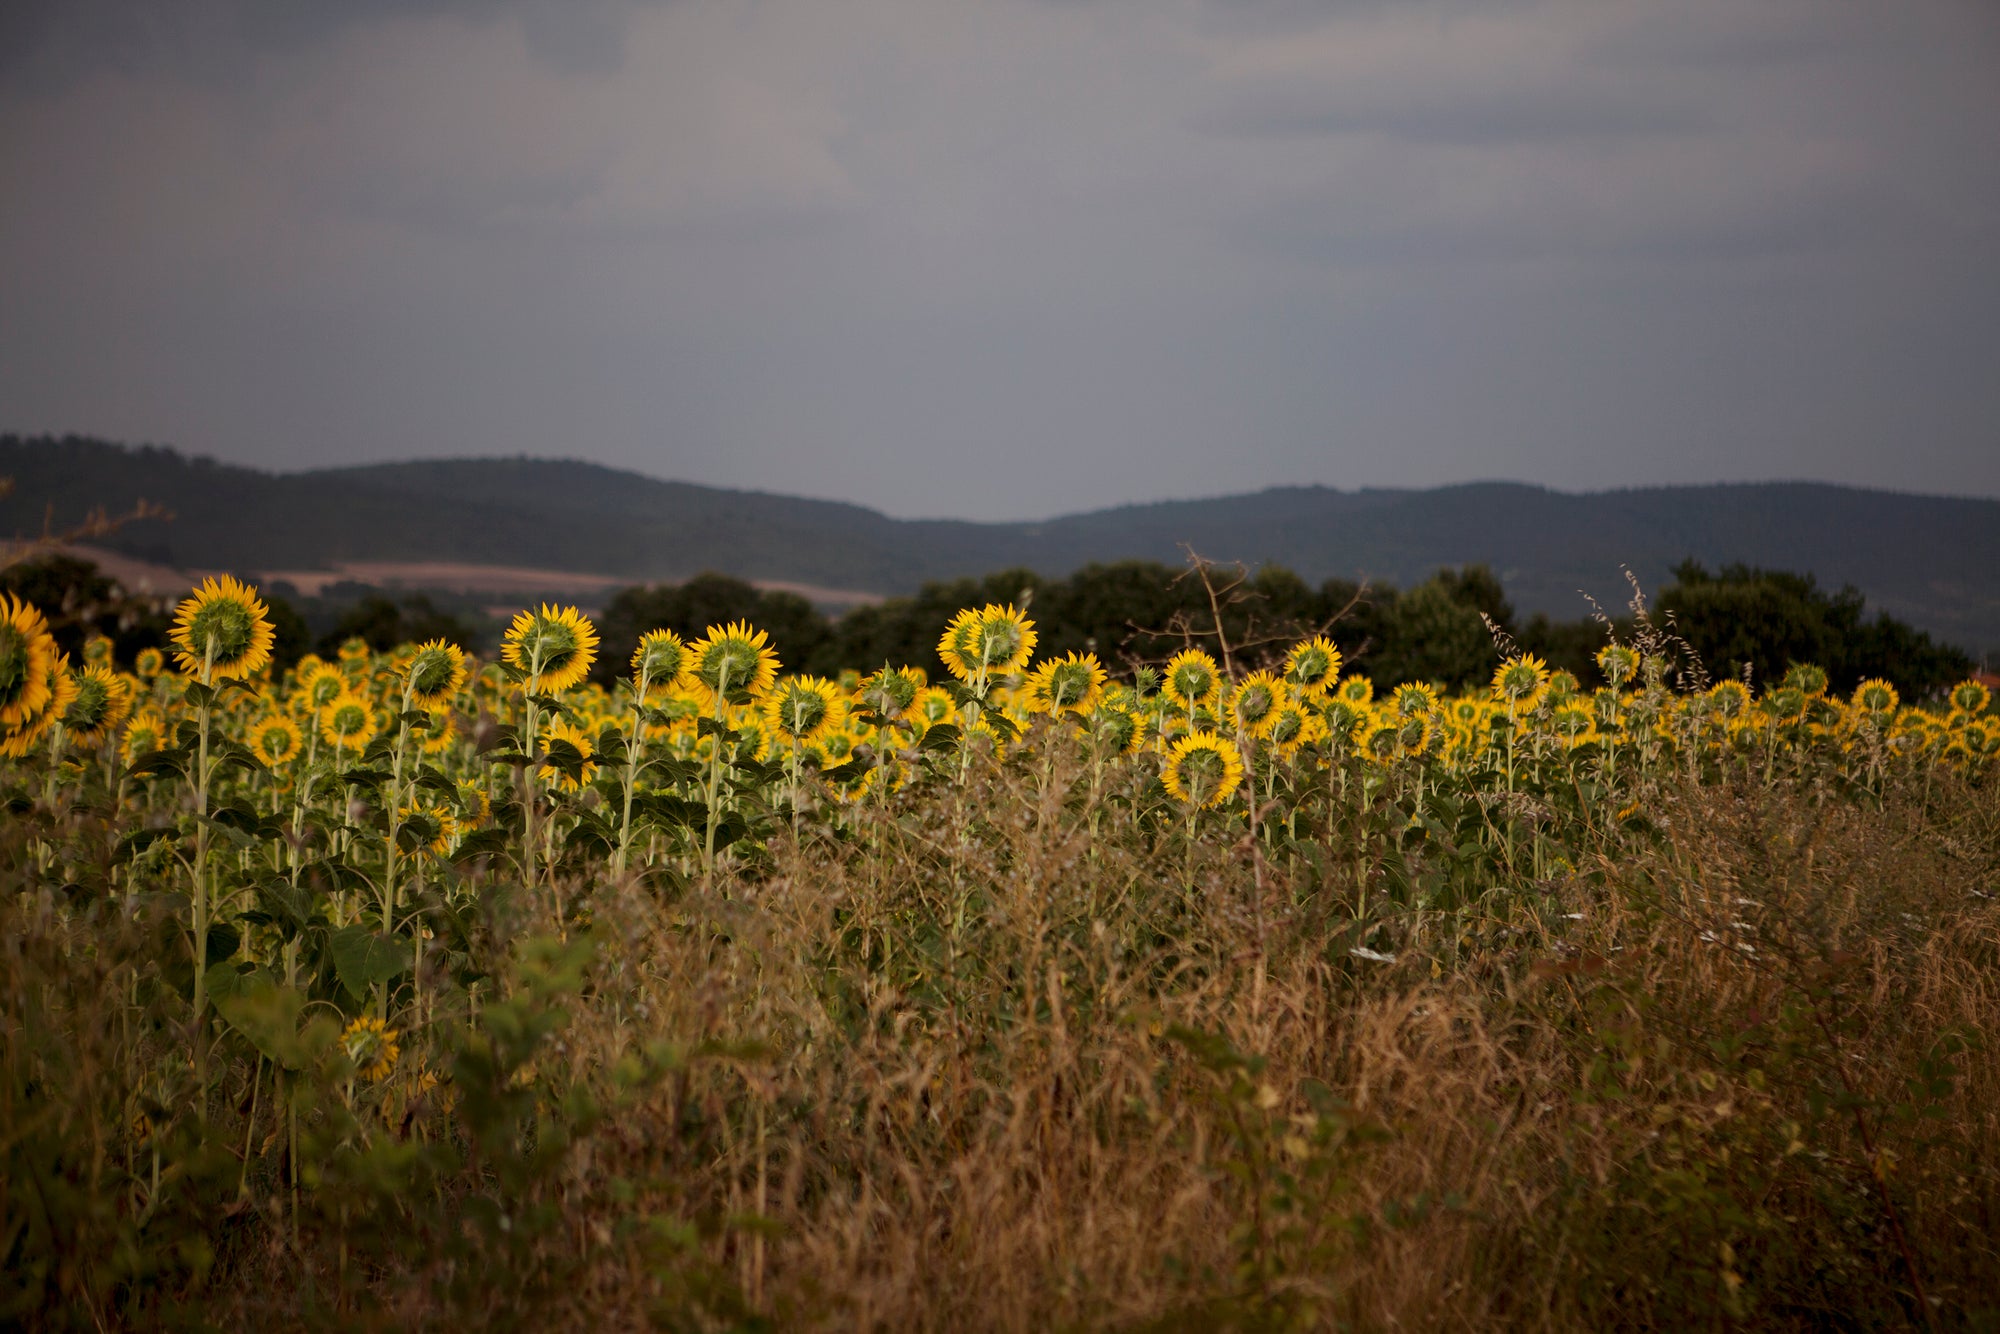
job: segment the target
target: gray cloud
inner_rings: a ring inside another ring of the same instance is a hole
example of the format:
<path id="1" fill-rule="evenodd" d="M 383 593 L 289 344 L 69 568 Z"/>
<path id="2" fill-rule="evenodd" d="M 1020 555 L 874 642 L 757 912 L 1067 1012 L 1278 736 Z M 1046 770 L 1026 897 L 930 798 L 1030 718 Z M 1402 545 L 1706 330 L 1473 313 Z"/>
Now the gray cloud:
<path id="1" fill-rule="evenodd" d="M 755 4 L 191 0 L 179 7 L 83 0 L 0 10 L 0 429 L 86 429 L 282 466 L 428 453 L 572 453 L 694 480 L 852 498 L 899 512 L 1008 516 L 1292 482 L 1411 485 L 1499 475 L 1574 486 L 1781 475 L 2000 494 L 2000 384 L 1990 353 L 2000 338 L 2000 19 L 1968 0 L 1877 7 L 1721 0 L 1216 0 L 1171 8 L 1134 0 L 768 0 Z"/>

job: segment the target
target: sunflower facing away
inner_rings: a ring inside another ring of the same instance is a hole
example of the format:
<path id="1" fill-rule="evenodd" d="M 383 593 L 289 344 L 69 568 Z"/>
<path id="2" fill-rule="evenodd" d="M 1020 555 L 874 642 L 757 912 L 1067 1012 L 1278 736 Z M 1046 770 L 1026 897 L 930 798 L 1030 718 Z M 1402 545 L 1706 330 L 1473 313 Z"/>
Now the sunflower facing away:
<path id="1" fill-rule="evenodd" d="M 166 724 L 158 712 L 148 709 L 134 716 L 126 726 L 120 752 L 121 761 L 128 766 L 144 756 L 160 749 L 166 741 Z"/>
<path id="2" fill-rule="evenodd" d="M 127 681 L 117 675 L 106 665 L 94 664 L 75 674 L 76 693 L 60 719 L 74 744 L 91 747 L 115 732 L 131 708 L 131 688 Z"/>
<path id="3" fill-rule="evenodd" d="M 350 691 L 343 691 L 320 710 L 319 719 L 322 736 L 327 743 L 345 751 L 362 751 L 373 738 L 377 729 L 374 709 L 366 699 Z"/>
<path id="4" fill-rule="evenodd" d="M 724 626 L 710 626 L 704 637 L 690 647 L 690 674 L 711 702 L 724 697 L 733 698 L 742 693 L 757 699 L 770 689 L 779 666 L 777 655 L 769 646 L 767 634 L 738 621 Z"/>
<path id="5" fill-rule="evenodd" d="M 269 664 L 274 635 L 266 606 L 253 589 L 228 576 L 206 579 L 193 595 L 180 604 L 170 634 L 178 667 L 198 678 L 206 665 L 211 681 L 241 680 L 254 675 Z"/>
<path id="6" fill-rule="evenodd" d="M 10 594 L 0 594 L 0 727 L 15 727 L 46 709 L 50 701 L 49 669 L 58 654 L 40 610 Z"/>
<path id="7" fill-rule="evenodd" d="M 559 693 L 581 683 L 594 662 L 599 638 L 592 623 L 574 607 L 557 608 L 544 603 L 538 611 L 520 611 L 503 636 L 502 655 L 505 662 L 526 675 L 535 691 Z"/>
<path id="8" fill-rule="evenodd" d="M 1191 733 L 1174 743 L 1162 772 L 1162 781 L 1168 792 L 1177 800 L 1197 808 L 1217 807 L 1228 801 L 1241 781 L 1244 770 L 1240 754 L 1232 742 L 1210 731 L 1200 730 Z"/>
<path id="9" fill-rule="evenodd" d="M 647 698 L 683 687 L 692 658 L 688 647 L 678 635 L 667 629 L 655 629 L 642 636 L 631 658 L 631 674 L 635 689 L 642 689 Z"/>
<path id="10" fill-rule="evenodd" d="M 1230 720 L 1242 733 L 1260 735 L 1280 705 L 1286 701 L 1286 687 L 1268 670 L 1250 673 L 1230 694 L 1227 711 Z"/>
<path id="11" fill-rule="evenodd" d="M 1288 653 L 1285 664 L 1284 680 L 1289 687 L 1302 694 L 1316 696 L 1326 694 L 1337 682 L 1343 659 L 1340 651 L 1328 637 L 1322 635 L 1300 642 Z"/>
<path id="12" fill-rule="evenodd" d="M 1493 696 L 1517 710 L 1533 709 L 1547 685 L 1550 674 L 1546 662 L 1532 654 L 1515 656 L 1501 663 L 1494 673 L 1491 684 Z M 1601 664 L 1605 655 L 1599 654 Z"/>
<path id="13" fill-rule="evenodd" d="M 266 767 L 274 768 L 289 761 L 299 753 L 302 743 L 299 728 L 290 718 L 282 714 L 274 714 L 263 719 L 253 727 L 251 734 L 251 749 Z"/>
<path id="14" fill-rule="evenodd" d="M 1094 654 L 1071 653 L 1060 659 L 1053 659 L 1045 663 L 1032 674 L 1024 687 L 1027 707 L 1031 712 L 1055 716 L 1068 712 L 1080 715 L 1088 714 L 1100 701 L 1107 675 Z"/>
<path id="15" fill-rule="evenodd" d="M 1168 662 L 1162 681 L 1161 691 L 1176 707 L 1189 712 L 1208 705 L 1219 695 L 1221 684 L 1220 670 L 1213 658 L 1201 650 L 1189 649 L 1178 654 Z"/>
<path id="16" fill-rule="evenodd" d="M 446 703 L 464 687 L 468 675 L 463 651 L 457 646 L 438 638 L 419 646 L 405 668 L 405 679 L 412 704 L 428 708 Z"/>
<path id="17" fill-rule="evenodd" d="M 787 677 L 775 687 L 764 700 L 762 710 L 764 722 L 773 735 L 796 745 L 809 745 L 818 740 L 838 722 L 840 692 L 833 682 L 814 676 Z"/>

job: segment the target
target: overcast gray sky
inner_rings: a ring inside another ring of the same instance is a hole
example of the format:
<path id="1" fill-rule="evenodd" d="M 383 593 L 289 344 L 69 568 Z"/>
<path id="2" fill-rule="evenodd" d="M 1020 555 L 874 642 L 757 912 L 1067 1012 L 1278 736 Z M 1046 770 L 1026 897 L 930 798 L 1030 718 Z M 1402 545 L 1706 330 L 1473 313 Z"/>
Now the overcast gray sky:
<path id="1" fill-rule="evenodd" d="M 1942 492 L 2000 495 L 2000 7 L 1991 0 L 720 0 L 508 2 L 16 0 L 0 9 L 0 430 L 75 430 L 277 467 L 480 452 L 586 457 L 666 477 L 861 501 L 903 516 L 1031 517 L 1120 502 L 1304 483 L 1409 486 L 1505 477 L 1583 489 L 1641 483 L 1801 477 Z"/>

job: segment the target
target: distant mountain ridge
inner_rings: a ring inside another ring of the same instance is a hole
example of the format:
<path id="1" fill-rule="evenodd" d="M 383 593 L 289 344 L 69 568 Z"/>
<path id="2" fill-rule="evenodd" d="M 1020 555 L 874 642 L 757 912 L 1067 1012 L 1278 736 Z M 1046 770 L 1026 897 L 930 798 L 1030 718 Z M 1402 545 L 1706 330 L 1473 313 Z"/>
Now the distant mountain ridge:
<path id="1" fill-rule="evenodd" d="M 0 534 L 39 532 L 47 508 L 59 525 L 100 504 L 115 509 L 142 498 L 166 505 L 177 518 L 129 525 L 105 545 L 167 565 L 247 571 L 322 568 L 341 561 L 443 561 L 541 567 L 651 582 L 683 578 L 701 570 L 890 594 L 913 592 L 923 582 L 1021 566 L 1059 575 L 1091 562 L 1138 558 L 1179 564 L 1183 542 L 1214 560 L 1281 563 L 1309 580 L 1364 577 L 1409 585 L 1443 565 L 1486 563 L 1500 575 L 1517 609 L 1572 618 L 1588 610 L 1580 589 L 1616 610 L 1627 598 L 1621 567 L 1655 589 L 1682 558 L 1809 572 L 1830 588 L 1853 583 L 1871 604 L 1976 653 L 2000 650 L 2000 501 L 1907 494 L 1804 482 L 1658 487 L 1580 494 L 1494 481 L 1416 490 L 1287 487 L 1210 499 L 1137 504 L 1025 523 L 895 519 L 859 505 L 666 481 L 581 461 L 509 458 L 429 460 L 277 474 L 177 453 L 80 438 L 0 436 L 0 475 L 15 478 L 14 494 L 0 499 Z"/>

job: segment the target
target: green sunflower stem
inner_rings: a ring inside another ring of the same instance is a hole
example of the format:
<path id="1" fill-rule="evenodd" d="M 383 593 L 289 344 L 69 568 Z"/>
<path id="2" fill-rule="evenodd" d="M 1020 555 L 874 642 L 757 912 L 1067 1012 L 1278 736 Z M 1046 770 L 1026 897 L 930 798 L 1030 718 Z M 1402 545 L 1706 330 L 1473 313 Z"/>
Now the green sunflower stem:
<path id="1" fill-rule="evenodd" d="M 638 668 L 635 699 L 628 729 L 620 833 L 614 869 L 622 877 L 628 865 L 634 792 L 638 762 L 638 741 L 650 680 L 646 661 L 642 658 Z"/>
<path id="2" fill-rule="evenodd" d="M 209 898 L 207 893 L 209 756 L 211 728 L 211 707 L 206 693 L 211 687 L 216 646 L 213 633 L 206 637 L 200 682 L 205 692 L 197 710 L 198 752 L 194 781 L 196 821 L 195 836 L 196 844 L 192 875 L 192 904 L 191 913 L 195 962 L 192 1003 L 194 1026 L 194 1056 L 200 1093 L 202 1119 L 206 1117 L 207 1083 L 207 1046 L 203 1032 L 207 1002 L 206 974 L 208 963 Z"/>
<path id="3" fill-rule="evenodd" d="M 525 830 L 524 847 L 526 882 L 531 889 L 538 881 L 538 866 L 536 830 L 536 818 L 539 801 L 539 784 L 535 753 L 537 730 L 539 720 L 536 696 L 539 692 L 541 669 L 541 651 L 538 646 L 533 653 L 526 696 L 522 739 L 522 753 L 527 756 L 524 779 L 525 796 L 524 811 Z"/>
<path id="4" fill-rule="evenodd" d="M 405 715 L 410 711 L 411 697 L 410 683 L 406 678 L 401 695 L 386 824 L 386 857 L 382 905 L 382 928 L 385 936 L 394 936 L 398 903 L 398 881 L 399 839 L 404 793 L 403 777 L 409 729 Z M 376 983 L 376 1014 L 386 1022 L 388 1001 L 388 983 Z"/>
<path id="5" fill-rule="evenodd" d="M 706 831 L 703 864 L 704 874 L 713 874 L 715 844 L 720 822 L 719 795 L 723 742 L 722 730 L 727 704 L 728 678 L 728 662 L 726 657 L 720 665 L 715 698 L 715 721 L 718 727 L 712 739 L 710 766 L 707 789 Z"/>

